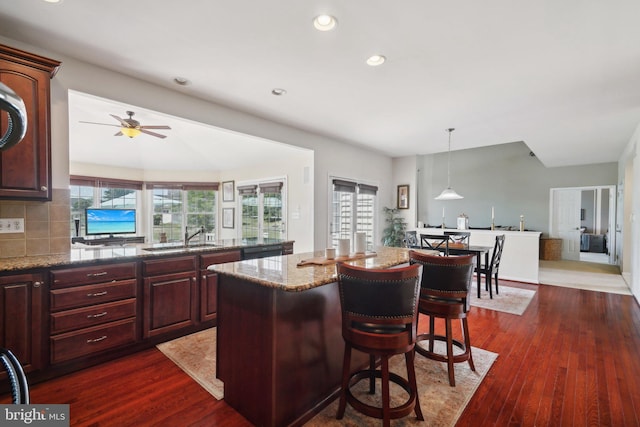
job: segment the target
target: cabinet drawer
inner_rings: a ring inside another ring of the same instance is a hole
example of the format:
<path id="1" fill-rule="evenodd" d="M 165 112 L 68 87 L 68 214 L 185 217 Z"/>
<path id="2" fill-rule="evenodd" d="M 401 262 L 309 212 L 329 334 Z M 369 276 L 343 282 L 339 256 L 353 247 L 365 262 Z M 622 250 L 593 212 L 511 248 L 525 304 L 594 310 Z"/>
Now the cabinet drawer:
<path id="1" fill-rule="evenodd" d="M 132 298 L 136 296 L 136 279 L 130 279 L 117 282 L 83 286 L 79 286 L 70 288 L 51 290 L 50 295 L 51 311 L 58 311 L 64 309 L 75 308 L 115 301 L 128 298 Z"/>
<path id="2" fill-rule="evenodd" d="M 120 263 L 118 264 L 113 264 L 57 270 L 51 271 L 52 281 L 51 289 L 53 289 L 73 286 L 107 282 L 116 280 L 131 279 L 136 277 L 136 263 Z"/>
<path id="3" fill-rule="evenodd" d="M 209 265 L 225 263 L 230 262 L 241 261 L 241 250 L 234 250 L 232 251 L 226 251 L 200 255 L 201 265 L 201 269 L 206 269 Z"/>
<path id="4" fill-rule="evenodd" d="M 101 304 L 89 307 L 65 311 L 51 314 L 51 334 L 55 334 L 102 324 L 117 320 L 136 316 L 136 299 L 132 298 L 127 300 L 109 303 Z"/>
<path id="5" fill-rule="evenodd" d="M 177 257 L 143 261 L 142 266 L 144 276 L 150 276 L 168 274 L 189 271 L 195 271 L 196 267 L 196 260 L 195 256 L 187 256 L 183 257 Z"/>
<path id="6" fill-rule="evenodd" d="M 129 319 L 110 323 L 102 326 L 89 328 L 74 332 L 72 332 L 51 337 L 51 363 L 57 363 L 109 349 L 115 347 L 130 343 L 135 342 L 136 334 L 135 319 Z"/>

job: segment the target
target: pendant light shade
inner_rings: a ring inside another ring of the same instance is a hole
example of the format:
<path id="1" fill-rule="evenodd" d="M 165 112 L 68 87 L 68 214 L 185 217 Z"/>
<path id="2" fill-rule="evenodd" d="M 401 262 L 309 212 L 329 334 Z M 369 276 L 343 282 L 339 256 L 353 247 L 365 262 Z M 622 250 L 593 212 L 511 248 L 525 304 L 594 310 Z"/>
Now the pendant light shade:
<path id="1" fill-rule="evenodd" d="M 435 200 L 454 200 L 461 199 L 464 197 L 460 195 L 455 191 L 451 188 L 450 181 L 450 163 L 451 141 L 451 134 L 456 128 L 448 128 L 447 130 L 449 133 L 449 138 L 447 173 L 447 189 L 443 190 L 441 194 L 436 197 L 435 196 Z"/>

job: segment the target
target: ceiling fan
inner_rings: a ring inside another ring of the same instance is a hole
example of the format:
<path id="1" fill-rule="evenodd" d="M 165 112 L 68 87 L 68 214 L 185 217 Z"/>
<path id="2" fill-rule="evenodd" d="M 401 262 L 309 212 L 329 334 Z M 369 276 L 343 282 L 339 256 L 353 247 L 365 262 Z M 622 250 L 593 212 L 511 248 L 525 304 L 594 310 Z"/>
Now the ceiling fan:
<path id="1" fill-rule="evenodd" d="M 119 125 L 115 124 L 99 123 L 94 122 L 80 121 L 80 123 L 84 123 L 120 127 L 120 131 L 113 135 L 118 136 L 124 135 L 130 138 L 137 136 L 141 133 L 143 133 L 160 138 L 166 138 L 166 136 L 149 130 L 150 129 L 172 129 L 166 125 L 140 125 L 139 121 L 132 119 L 135 113 L 132 111 L 126 111 L 126 113 L 129 117 L 124 119 L 111 113 L 110 116 L 117 120 L 120 124 Z"/>

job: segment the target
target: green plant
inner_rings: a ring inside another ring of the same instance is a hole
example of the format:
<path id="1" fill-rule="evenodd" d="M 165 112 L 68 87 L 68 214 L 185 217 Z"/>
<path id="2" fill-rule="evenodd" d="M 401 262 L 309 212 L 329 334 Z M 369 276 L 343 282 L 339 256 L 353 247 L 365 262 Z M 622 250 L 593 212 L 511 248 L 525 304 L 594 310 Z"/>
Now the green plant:
<path id="1" fill-rule="evenodd" d="M 383 207 L 383 211 L 385 215 L 386 228 L 383 231 L 382 244 L 385 246 L 402 247 L 407 224 L 399 214 L 398 209 L 394 208 Z"/>

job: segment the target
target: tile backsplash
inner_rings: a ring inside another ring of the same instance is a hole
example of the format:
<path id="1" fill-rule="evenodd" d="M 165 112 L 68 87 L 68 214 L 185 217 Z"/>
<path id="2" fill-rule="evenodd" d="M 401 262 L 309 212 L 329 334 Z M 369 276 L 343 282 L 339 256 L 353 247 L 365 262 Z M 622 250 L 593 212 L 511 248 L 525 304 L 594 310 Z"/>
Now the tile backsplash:
<path id="1" fill-rule="evenodd" d="M 24 233 L 0 233 L 0 258 L 7 258 L 68 253 L 70 249 L 70 193 L 68 189 L 53 189 L 52 202 L 0 200 L 0 218 L 24 218 Z"/>

